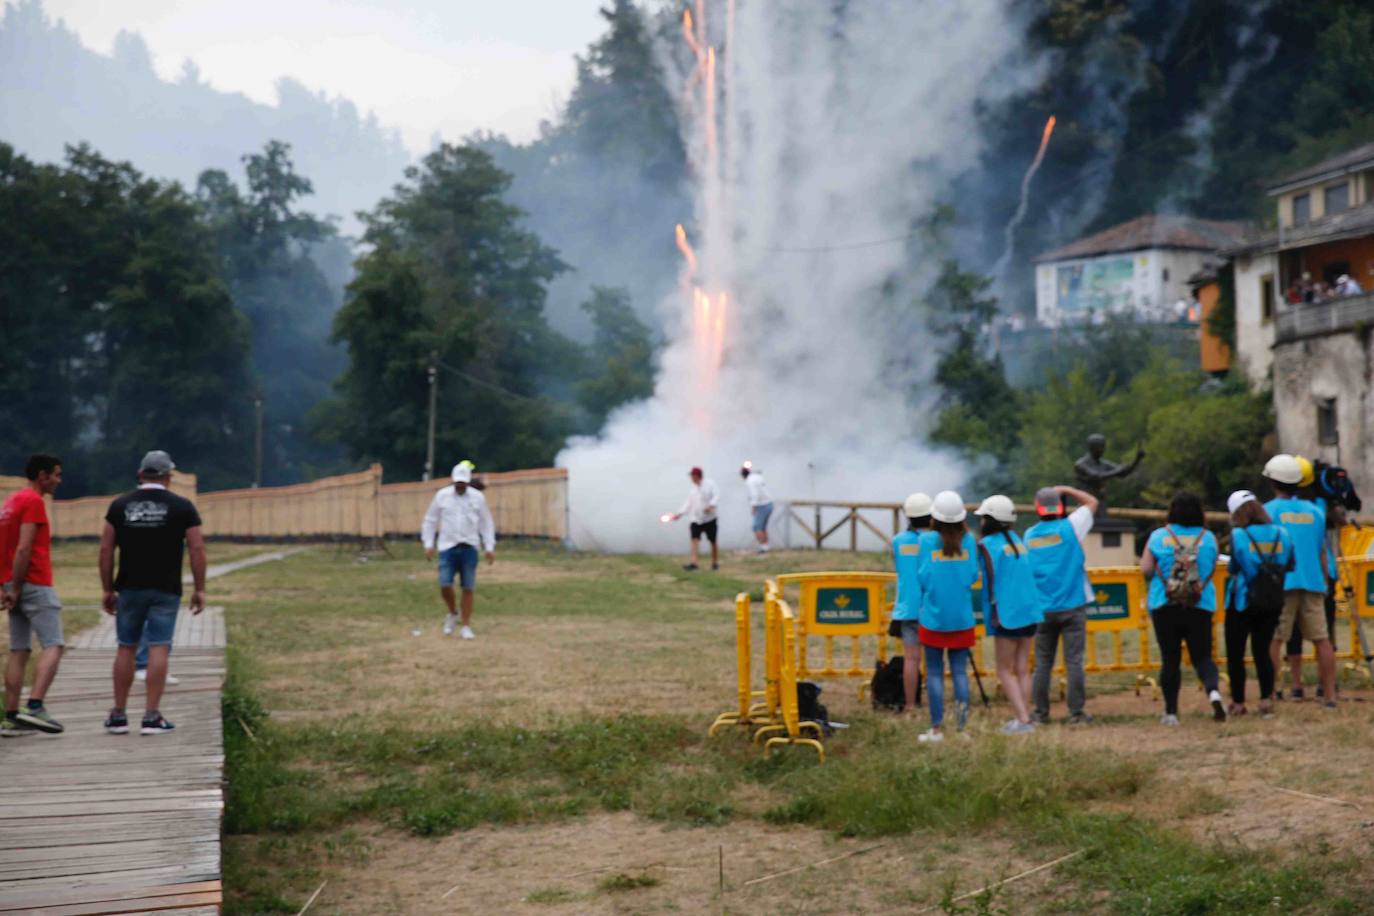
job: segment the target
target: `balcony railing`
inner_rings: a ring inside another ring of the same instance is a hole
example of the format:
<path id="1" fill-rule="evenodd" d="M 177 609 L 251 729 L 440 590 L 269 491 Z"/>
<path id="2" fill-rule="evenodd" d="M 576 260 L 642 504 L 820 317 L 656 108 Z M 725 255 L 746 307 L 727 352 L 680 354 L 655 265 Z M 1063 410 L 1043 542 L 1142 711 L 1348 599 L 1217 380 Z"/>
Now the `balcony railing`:
<path id="1" fill-rule="evenodd" d="M 1276 342 L 1283 342 L 1355 329 L 1362 326 L 1374 326 L 1374 292 L 1343 298 L 1317 304 L 1298 305 L 1280 313 L 1276 320 Z"/>

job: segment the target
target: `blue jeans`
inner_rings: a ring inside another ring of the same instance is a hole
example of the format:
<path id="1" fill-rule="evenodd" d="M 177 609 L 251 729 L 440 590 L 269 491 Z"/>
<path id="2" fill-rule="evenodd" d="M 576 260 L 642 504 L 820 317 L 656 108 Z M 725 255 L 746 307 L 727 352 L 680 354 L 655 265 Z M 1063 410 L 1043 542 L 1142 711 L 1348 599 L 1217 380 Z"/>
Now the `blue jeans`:
<path id="1" fill-rule="evenodd" d="M 970 699 L 968 669 L 971 652 L 968 648 L 946 650 L 923 645 L 926 673 L 926 679 L 932 727 L 941 727 L 944 711 L 944 653 L 948 651 L 956 702 L 960 711 L 959 726 L 962 730 Z"/>

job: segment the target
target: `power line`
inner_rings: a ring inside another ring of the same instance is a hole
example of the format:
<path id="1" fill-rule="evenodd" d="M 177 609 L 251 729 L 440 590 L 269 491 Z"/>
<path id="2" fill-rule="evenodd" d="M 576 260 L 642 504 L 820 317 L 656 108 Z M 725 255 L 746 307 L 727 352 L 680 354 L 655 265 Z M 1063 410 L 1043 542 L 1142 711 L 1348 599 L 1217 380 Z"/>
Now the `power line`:
<path id="1" fill-rule="evenodd" d="M 543 403 L 540 399 L 531 397 L 513 392 L 498 385 L 484 380 L 449 365 L 439 360 L 435 360 L 435 365 L 448 371 L 474 384 L 514 399 L 534 404 Z"/>

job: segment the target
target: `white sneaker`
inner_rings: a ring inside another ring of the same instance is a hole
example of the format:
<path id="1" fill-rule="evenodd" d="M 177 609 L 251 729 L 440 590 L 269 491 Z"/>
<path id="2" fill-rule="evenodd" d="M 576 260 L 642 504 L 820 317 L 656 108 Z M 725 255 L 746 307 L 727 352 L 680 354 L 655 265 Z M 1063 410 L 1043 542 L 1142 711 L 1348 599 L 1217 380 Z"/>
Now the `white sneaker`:
<path id="1" fill-rule="evenodd" d="M 475 635 L 473 631 L 470 627 L 465 625 L 460 629 L 459 633 L 461 638 L 467 640 L 471 640 L 475 638 Z"/>
<path id="2" fill-rule="evenodd" d="M 1209 699 L 1214 712 L 1214 719 L 1217 721 L 1226 721 L 1227 714 L 1221 694 L 1216 689 L 1209 692 Z"/>
<path id="3" fill-rule="evenodd" d="M 443 635 L 447 636 L 452 634 L 456 627 L 458 619 L 457 614 L 448 614 L 442 628 Z"/>
<path id="4" fill-rule="evenodd" d="M 944 738 L 943 733 L 932 729 L 917 736 L 920 743 L 934 743 L 943 742 Z"/>
<path id="5" fill-rule="evenodd" d="M 135 681 L 142 683 L 146 683 L 147 679 L 147 669 L 136 669 L 135 674 Z M 173 686 L 180 684 L 180 679 L 170 673 L 165 676 L 165 686 Z"/>
<path id="6" fill-rule="evenodd" d="M 1169 727 L 1180 727 L 1180 722 L 1176 714 L 1166 714 L 1162 716 L 1160 721 L 1162 725 Z"/>

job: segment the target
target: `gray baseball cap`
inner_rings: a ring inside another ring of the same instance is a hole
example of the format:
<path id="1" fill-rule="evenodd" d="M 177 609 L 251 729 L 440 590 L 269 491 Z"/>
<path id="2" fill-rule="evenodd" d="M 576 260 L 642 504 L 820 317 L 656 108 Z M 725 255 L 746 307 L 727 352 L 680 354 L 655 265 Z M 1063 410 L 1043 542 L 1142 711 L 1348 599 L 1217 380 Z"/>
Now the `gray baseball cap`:
<path id="1" fill-rule="evenodd" d="M 163 476 L 175 469 L 175 465 L 168 453 L 160 449 L 147 452 L 140 463 L 140 473 L 158 476 Z"/>
<path id="2" fill-rule="evenodd" d="M 1057 517 L 1063 514 L 1064 510 L 1063 499 L 1056 487 L 1044 487 L 1037 491 L 1035 499 L 1035 507 L 1039 516 L 1044 517 Z"/>

